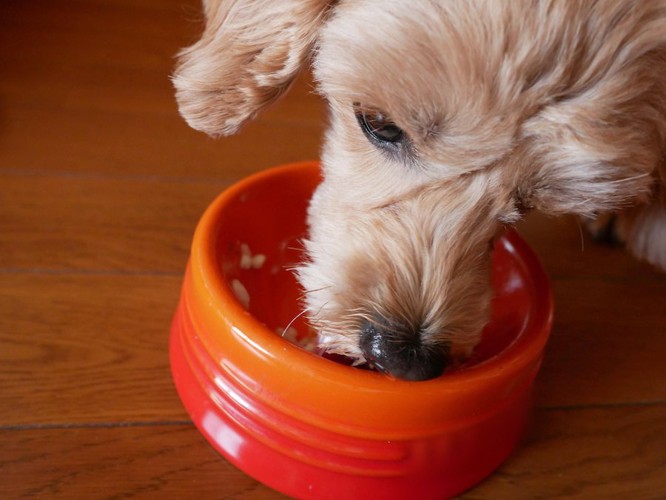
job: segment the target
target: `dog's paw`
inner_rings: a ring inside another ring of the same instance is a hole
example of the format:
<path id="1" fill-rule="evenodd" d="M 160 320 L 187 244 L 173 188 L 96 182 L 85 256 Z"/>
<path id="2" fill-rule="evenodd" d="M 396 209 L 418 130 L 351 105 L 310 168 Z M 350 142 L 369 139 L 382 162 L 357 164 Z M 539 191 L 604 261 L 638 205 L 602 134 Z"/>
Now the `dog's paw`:
<path id="1" fill-rule="evenodd" d="M 582 224 L 595 242 L 606 245 L 616 247 L 623 246 L 625 242 L 625 238 L 622 233 L 618 217 L 615 213 L 603 213 L 594 218 L 582 218 Z"/>

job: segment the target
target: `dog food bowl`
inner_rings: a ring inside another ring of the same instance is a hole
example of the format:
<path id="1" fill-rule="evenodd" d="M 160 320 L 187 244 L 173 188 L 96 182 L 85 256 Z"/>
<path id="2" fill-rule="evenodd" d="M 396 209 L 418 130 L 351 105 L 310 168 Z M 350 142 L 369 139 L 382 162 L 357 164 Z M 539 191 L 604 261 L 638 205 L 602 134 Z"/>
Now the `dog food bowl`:
<path id="1" fill-rule="evenodd" d="M 296 498 L 441 498 L 463 492 L 487 476 L 508 457 L 521 438 L 531 411 L 531 393 L 551 326 L 553 305 L 547 278 L 533 253 L 515 232 L 509 232 L 497 242 L 493 259 L 494 298 L 492 319 L 471 363 L 433 380 L 416 382 L 396 380 L 379 373 L 342 364 L 307 351 L 278 335 L 299 313 L 299 289 L 290 269 L 300 258 L 299 241 L 305 233 L 305 214 L 309 198 L 321 179 L 317 163 L 301 163 L 267 170 L 247 178 L 222 193 L 205 212 L 196 230 L 180 299 L 172 326 L 170 353 L 172 371 L 177 390 L 194 423 L 209 442 L 233 464 L 264 484 Z M 297 332 L 307 331 L 302 317 L 293 323 Z"/>

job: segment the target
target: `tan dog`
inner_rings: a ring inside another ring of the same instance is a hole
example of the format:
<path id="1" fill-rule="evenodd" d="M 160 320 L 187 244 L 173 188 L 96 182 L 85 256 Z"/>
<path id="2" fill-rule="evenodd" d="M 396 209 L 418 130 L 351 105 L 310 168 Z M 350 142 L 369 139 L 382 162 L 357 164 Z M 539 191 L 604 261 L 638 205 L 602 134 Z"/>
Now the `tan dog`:
<path id="1" fill-rule="evenodd" d="M 211 135 L 231 134 L 284 92 L 311 56 L 320 91 L 330 104 L 331 122 L 323 152 L 324 181 L 314 196 L 309 211 L 310 232 L 306 246 L 309 259 L 298 271 L 310 317 L 326 349 L 366 361 L 397 377 L 418 380 L 437 376 L 449 362 L 470 355 L 488 318 L 491 293 L 489 265 L 493 237 L 531 208 L 554 214 L 572 212 L 592 219 L 601 213 L 620 211 L 616 226 L 631 252 L 666 270 L 666 0 L 413 0 L 408 2 L 383 0 L 211 0 L 205 2 L 206 28 L 200 41 L 182 52 L 174 80 L 181 112 L 190 125 Z"/>

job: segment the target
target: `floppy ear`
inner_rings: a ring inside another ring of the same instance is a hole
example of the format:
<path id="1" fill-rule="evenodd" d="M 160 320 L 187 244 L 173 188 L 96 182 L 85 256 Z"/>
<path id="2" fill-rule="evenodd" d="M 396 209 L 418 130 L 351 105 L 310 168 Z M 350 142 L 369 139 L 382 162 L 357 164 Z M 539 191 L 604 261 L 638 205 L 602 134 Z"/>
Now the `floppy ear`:
<path id="1" fill-rule="evenodd" d="M 211 135 L 227 135 L 235 133 L 243 124 L 276 99 L 286 90 L 307 60 L 331 0 L 204 0 L 206 24 L 200 40 L 180 53 L 173 81 L 180 113 L 191 127 Z"/>
<path id="2" fill-rule="evenodd" d="M 580 51 L 582 58 L 575 63 L 581 70 L 578 75 L 572 70 L 569 75 L 572 91 L 561 93 L 524 124 L 524 131 L 532 140 L 540 168 L 532 179 L 532 204 L 539 210 L 554 213 L 573 212 L 589 217 L 601 212 L 618 210 L 635 204 L 648 202 L 666 186 L 666 0 L 656 0 L 649 2 L 617 2 L 599 3 L 598 13 L 608 18 L 599 20 L 598 44 Z"/>

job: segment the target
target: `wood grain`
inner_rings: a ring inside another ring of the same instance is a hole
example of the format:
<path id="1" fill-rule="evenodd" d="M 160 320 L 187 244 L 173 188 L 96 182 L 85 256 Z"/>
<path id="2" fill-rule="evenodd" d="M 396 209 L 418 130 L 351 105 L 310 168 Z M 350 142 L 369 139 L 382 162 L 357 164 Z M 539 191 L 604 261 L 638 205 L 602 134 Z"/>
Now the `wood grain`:
<path id="1" fill-rule="evenodd" d="M 39 496 L 51 498 L 283 498 L 278 494 L 255 482 L 217 456 L 192 426 L 179 424 L 123 427 L 88 427 L 0 431 L 0 471 L 16 480 L 3 485 L 3 492 L 11 498 L 33 498 Z M 661 499 L 666 488 L 663 457 L 666 452 L 666 404 L 651 407 L 544 411 L 537 413 L 533 429 L 522 447 L 492 476 L 461 498 L 470 499 L 563 498 L 628 498 Z"/>
<path id="2" fill-rule="evenodd" d="M 2 489 L 4 498 L 48 498 L 59 499 L 82 498 L 90 499 L 157 498 L 197 499 L 204 498 L 278 499 L 284 497 L 253 480 L 222 459 L 191 426 L 176 423 L 169 425 L 155 425 L 120 427 L 88 427 L 0 431 L 0 468 L 2 476 L 14 480 L 3 482 Z"/>
<path id="3" fill-rule="evenodd" d="M 100 273 L 76 275 L 58 273 L 50 274 L 9 273 L 0 275 L 0 302 L 2 309 L 0 320 L 0 426 L 98 424 L 171 420 L 182 421 L 188 419 L 178 399 L 171 381 L 168 358 L 168 334 L 172 315 L 179 296 L 181 276 L 104 274 Z"/>
<path id="4" fill-rule="evenodd" d="M 0 173 L 0 182 L 4 186 L 0 197 L 4 206 L 0 216 L 0 250 L 3 268 L 14 270 L 41 271 L 65 270 L 145 272 L 180 272 L 184 269 L 194 228 L 203 210 L 229 182 L 188 182 L 185 188 L 183 182 L 166 182 L 138 177 L 134 178 L 27 174 L 16 172 L 6 174 Z"/>
<path id="5" fill-rule="evenodd" d="M 178 115 L 169 78 L 177 51 L 194 40 L 199 28 L 199 7 L 197 2 L 98 2 L 70 1 L 66 10 L 56 3 L 33 1 L 3 3 L 0 8 L 0 165 L 6 168 L 48 171 L 124 173 L 153 175 L 213 177 L 238 176 L 273 165 L 318 157 L 325 105 L 314 95 L 308 74 L 302 77 L 285 100 L 262 115 L 241 134 L 223 141 L 211 139 L 190 129 Z"/>
<path id="6" fill-rule="evenodd" d="M 561 498 L 597 499 L 609 498 L 661 499 L 666 491 L 665 457 L 666 453 L 666 404 L 650 406 L 636 406 L 546 411 L 536 412 L 532 431 L 526 441 L 513 457 L 489 479 L 463 497 L 470 499 Z"/>
<path id="7" fill-rule="evenodd" d="M 325 104 L 314 94 L 311 75 L 302 74 L 288 95 L 235 137 L 216 141 L 189 129 L 178 115 L 169 78 L 177 50 L 194 41 L 200 26 L 199 0 L 73 0 L 66 2 L 10 0 L 0 3 L 0 498 L 283 498 L 221 459 L 190 424 L 170 380 L 167 339 L 194 228 L 204 208 L 225 187 L 241 177 L 274 164 L 317 158 L 325 125 Z M 532 213 L 519 227 L 540 257 L 551 278 L 556 305 L 555 324 L 536 390 L 537 410 L 527 440 L 507 463 L 463 498 L 666 498 L 666 276 L 618 249 L 593 244 L 573 217 L 553 219 Z"/>
<path id="8" fill-rule="evenodd" d="M 666 282 L 661 281 L 637 283 L 607 280 L 558 280 L 553 283 L 557 310 L 552 333 L 538 386 L 538 401 L 541 406 L 572 406 L 658 403 L 666 401 L 666 377 L 664 361 L 666 357 L 665 313 L 666 295 Z"/>

